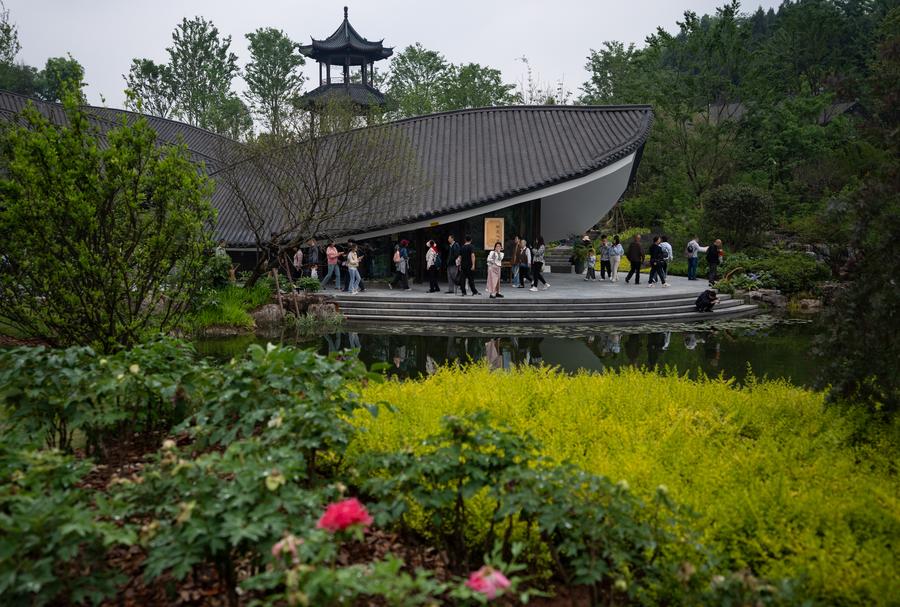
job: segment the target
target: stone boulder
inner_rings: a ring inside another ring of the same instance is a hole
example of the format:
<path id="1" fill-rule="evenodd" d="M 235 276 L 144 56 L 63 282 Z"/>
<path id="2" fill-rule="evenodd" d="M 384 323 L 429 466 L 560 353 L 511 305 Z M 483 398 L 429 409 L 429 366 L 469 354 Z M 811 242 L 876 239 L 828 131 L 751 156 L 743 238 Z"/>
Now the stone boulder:
<path id="1" fill-rule="evenodd" d="M 817 313 L 822 311 L 823 307 L 823 302 L 818 299 L 800 299 L 797 303 L 797 310 L 801 312 L 810 313 Z"/>
<path id="2" fill-rule="evenodd" d="M 779 308 L 787 308 L 787 298 L 776 289 L 759 289 L 757 290 L 752 290 L 747 293 L 747 297 L 751 300 L 764 303 Z"/>
<path id="3" fill-rule="evenodd" d="M 322 303 L 315 303 L 308 305 L 306 313 L 317 320 L 326 321 L 336 318 L 340 314 L 337 304 L 329 302 Z"/>
<path id="4" fill-rule="evenodd" d="M 252 333 L 252 329 L 247 329 L 240 327 L 225 325 L 214 325 L 203 328 L 199 332 L 199 336 L 207 338 L 219 338 L 234 337 L 247 334 Z"/>
<path id="5" fill-rule="evenodd" d="M 284 318 L 284 310 L 277 304 L 266 304 L 250 312 L 250 314 L 257 326 L 268 326 L 281 324 Z"/>

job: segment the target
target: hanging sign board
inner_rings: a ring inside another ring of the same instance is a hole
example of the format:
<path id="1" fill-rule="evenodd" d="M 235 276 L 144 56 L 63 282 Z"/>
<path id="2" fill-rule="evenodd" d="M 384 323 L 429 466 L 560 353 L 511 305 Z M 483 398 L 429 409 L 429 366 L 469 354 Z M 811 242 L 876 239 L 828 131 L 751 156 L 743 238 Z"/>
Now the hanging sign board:
<path id="1" fill-rule="evenodd" d="M 492 250 L 496 242 L 504 243 L 504 218 L 485 218 L 484 223 L 484 250 Z"/>

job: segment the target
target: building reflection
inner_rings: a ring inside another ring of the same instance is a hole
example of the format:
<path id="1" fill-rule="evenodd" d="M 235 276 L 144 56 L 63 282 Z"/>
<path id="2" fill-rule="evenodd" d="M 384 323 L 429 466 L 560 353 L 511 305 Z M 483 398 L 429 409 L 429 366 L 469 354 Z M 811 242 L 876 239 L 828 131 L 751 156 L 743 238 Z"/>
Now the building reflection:
<path id="1" fill-rule="evenodd" d="M 517 366 L 540 366 L 545 364 L 573 372 L 583 369 L 599 372 L 623 367 L 646 368 L 674 367 L 691 374 L 699 370 L 712 375 L 722 372 L 723 351 L 734 339 L 728 333 L 711 331 L 628 333 L 624 331 L 599 331 L 595 334 L 578 337 L 553 336 L 435 335 L 384 334 L 349 331 L 340 331 L 323 337 L 320 349 L 323 354 L 350 349 L 358 350 L 360 358 L 369 366 L 378 363 L 387 363 L 387 376 L 400 379 L 417 378 L 432 375 L 442 366 L 483 362 L 495 370 L 507 370 Z M 746 362 L 742 361 L 740 371 L 746 371 Z M 731 358 L 736 358 L 741 354 L 735 351 Z"/>

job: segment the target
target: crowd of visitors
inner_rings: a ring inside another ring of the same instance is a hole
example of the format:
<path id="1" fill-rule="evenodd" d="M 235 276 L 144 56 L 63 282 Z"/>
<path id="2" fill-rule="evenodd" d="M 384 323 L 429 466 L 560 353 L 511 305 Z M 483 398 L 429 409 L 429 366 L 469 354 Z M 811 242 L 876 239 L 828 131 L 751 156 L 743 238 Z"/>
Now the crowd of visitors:
<path id="1" fill-rule="evenodd" d="M 582 280 L 619 282 L 619 270 L 623 256 L 630 265 L 624 283 L 641 284 L 641 268 L 649 265 L 648 287 L 668 287 L 669 266 L 675 259 L 674 250 L 666 235 L 653 236 L 651 245 L 645 250 L 640 233 L 633 235 L 626 249 L 618 236 L 607 237 L 604 233 L 596 245 L 587 234 L 581 239 L 586 265 Z M 486 293 L 491 299 L 500 298 L 502 268 L 509 266 L 511 288 L 529 288 L 533 292 L 551 288 L 544 275 L 547 248 L 543 237 L 539 236 L 533 245 L 517 235 L 513 239 L 511 252 L 507 255 L 502 242 L 496 242 L 484 260 L 487 275 Z M 448 281 L 447 294 L 480 295 L 474 281 L 479 261 L 470 236 L 466 235 L 460 244 L 454 235 L 448 235 L 445 247 L 435 240 L 426 241 L 424 253 L 416 256 L 428 281 L 428 294 L 441 292 L 440 277 L 445 271 Z M 324 250 L 324 276 L 319 282 L 324 290 L 333 280 L 335 288 L 353 294 L 366 290 L 360 266 L 371 252 L 352 240 L 340 247 L 334 240 L 329 240 Z M 706 255 L 709 286 L 713 287 L 718 279 L 718 270 L 723 258 L 722 241 L 718 239 L 703 247 L 694 235 L 683 250 L 688 263 L 687 280 L 697 280 L 700 255 Z M 411 267 L 415 267 L 408 240 L 402 239 L 394 245 L 391 260 L 394 278 L 387 284 L 390 289 L 411 290 L 409 279 Z M 291 260 L 299 276 L 319 278 L 321 252 L 316 239 L 310 239 L 305 249 L 298 249 Z M 715 300 L 699 302 L 705 310 L 711 310 Z"/>

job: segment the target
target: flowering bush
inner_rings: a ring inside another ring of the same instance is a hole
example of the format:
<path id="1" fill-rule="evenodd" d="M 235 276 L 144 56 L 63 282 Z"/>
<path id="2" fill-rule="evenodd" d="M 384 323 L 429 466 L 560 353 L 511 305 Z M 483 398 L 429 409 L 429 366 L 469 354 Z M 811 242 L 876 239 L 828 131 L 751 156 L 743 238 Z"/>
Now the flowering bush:
<path id="1" fill-rule="evenodd" d="M 507 578 L 500 568 L 513 572 L 521 570 L 521 565 L 502 563 L 497 554 L 491 555 L 491 565 L 486 565 L 465 579 L 455 579 L 444 582 L 436 580 L 430 572 L 416 569 L 412 574 L 404 570 L 403 561 L 389 553 L 384 559 L 366 563 L 337 565 L 342 543 L 348 539 L 347 534 L 335 534 L 334 530 L 355 529 L 361 535 L 371 520 L 364 505 L 354 497 L 329 504 L 319 519 L 332 521 L 327 525 L 318 524 L 298 537 L 288 532 L 271 549 L 273 561 L 264 571 L 246 580 L 241 586 L 260 597 L 254 604 L 277 605 L 314 605 L 318 607 L 354 604 L 358 598 L 379 598 L 392 607 L 432 606 L 451 598 L 459 604 L 483 603 L 515 590 L 521 581 L 518 577 Z M 524 604 L 534 593 L 526 591 L 518 595 Z M 515 554 L 519 555 L 521 547 L 516 545 Z"/>
<path id="2" fill-rule="evenodd" d="M 360 528 L 364 529 L 371 525 L 373 520 L 363 505 L 355 498 L 350 498 L 339 502 L 331 504 L 328 507 L 317 523 L 315 527 L 333 532 L 341 531 L 350 528 Z"/>
<path id="3" fill-rule="evenodd" d="M 510 586 L 510 581 L 502 572 L 495 569 L 488 565 L 486 565 L 476 571 L 471 573 L 465 585 L 472 590 L 484 594 L 490 600 L 495 598 Z"/>
<path id="4" fill-rule="evenodd" d="M 107 447 L 107 442 L 121 440 L 122 435 L 149 435 L 158 430 L 166 431 L 185 417 L 190 396 L 201 389 L 206 377 L 207 365 L 193 359 L 195 354 L 191 346 L 177 340 L 161 338 L 107 357 L 88 347 L 72 347 L 67 349 L 19 348 L 0 352 L 0 404 L 9 408 L 8 421 L 14 430 L 46 442 L 48 447 L 71 453 L 73 437 L 79 434 L 85 438 L 89 453 L 102 455 Z"/>
<path id="5" fill-rule="evenodd" d="M 264 553 L 277 542 L 284 530 L 296 525 L 312 525 L 314 516 L 328 499 L 337 495 L 337 489 L 329 486 L 312 488 L 307 477 L 308 466 L 303 457 L 290 447 L 268 445 L 262 436 L 233 442 L 222 452 L 214 451 L 193 457 L 189 451 L 180 449 L 171 441 L 164 445 L 154 464 L 147 466 L 138 477 L 117 480 L 116 488 L 119 511 L 130 519 L 142 521 L 140 540 L 147 551 L 144 574 L 150 580 L 166 572 L 178 579 L 184 578 L 198 563 L 213 563 L 218 571 L 223 594 L 237 601 L 234 594 L 238 582 L 236 564 L 238 558 L 248 558 L 253 562 L 261 562 Z M 281 550 L 296 551 L 300 544 L 282 540 Z"/>
<path id="6" fill-rule="evenodd" d="M 0 596 L 4 605 L 40 605 L 90 602 L 97 603 L 114 592 L 116 587 L 125 578 L 105 565 L 104 555 L 108 547 L 118 542 L 129 543 L 133 538 L 132 531 L 97 519 L 91 507 L 91 495 L 76 486 L 88 469 L 88 465 L 53 451 L 36 451 L 18 441 L 14 434 L 6 434 L 0 444 L 0 572 Z"/>

